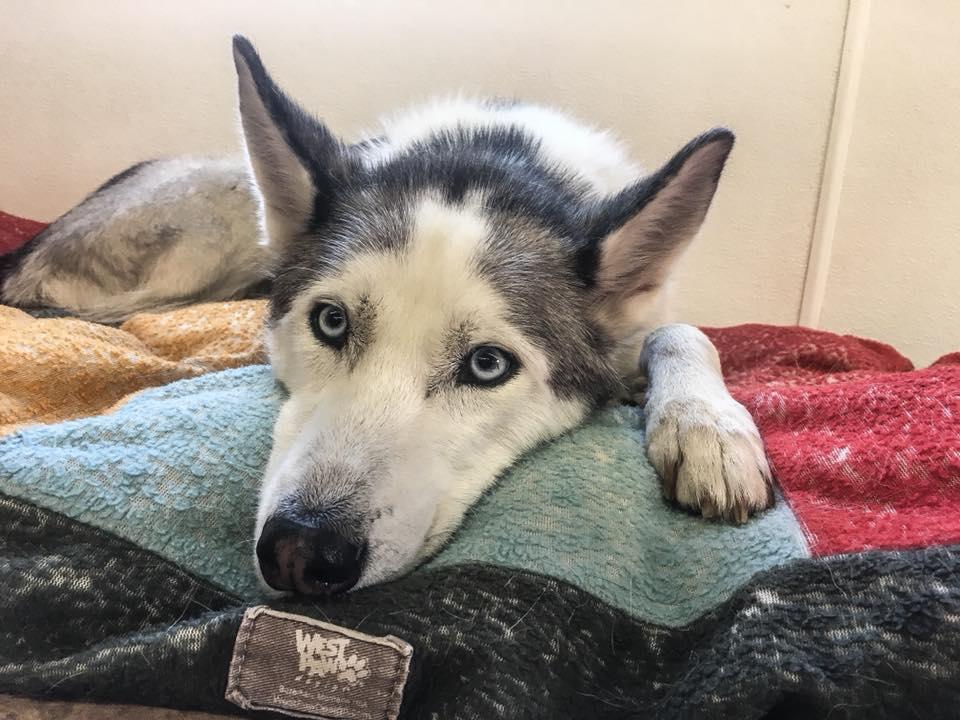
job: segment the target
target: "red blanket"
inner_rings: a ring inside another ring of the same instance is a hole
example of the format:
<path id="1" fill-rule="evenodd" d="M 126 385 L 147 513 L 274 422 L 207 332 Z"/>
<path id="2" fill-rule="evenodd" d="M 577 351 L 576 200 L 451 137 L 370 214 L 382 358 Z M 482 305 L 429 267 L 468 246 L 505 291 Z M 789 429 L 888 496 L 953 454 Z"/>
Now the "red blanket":
<path id="1" fill-rule="evenodd" d="M 721 329 L 705 329 L 719 350 L 725 375 L 735 397 L 751 411 L 762 433 L 775 476 L 806 533 L 813 554 L 822 555 L 878 548 L 890 549 L 960 542 L 960 351 L 943 357 L 927 369 L 915 370 L 909 361 L 890 347 L 879 342 L 797 327 L 745 325 Z M 14 250 L 45 225 L 0 212 L 0 254 Z"/>
<path id="2" fill-rule="evenodd" d="M 32 237 L 46 226 L 46 224 L 16 216 L 0 211 L 0 256 L 11 252 L 21 245 L 28 239 Z"/>
<path id="3" fill-rule="evenodd" d="M 725 374 L 734 396 L 751 411 L 763 435 L 773 471 L 806 533 L 813 554 L 820 555 L 879 548 L 889 549 L 960 542 L 960 352 L 945 356 L 928 368 L 915 371 L 911 363 L 889 346 L 873 341 L 802 328 L 747 325 L 707 331 L 719 349 Z"/>

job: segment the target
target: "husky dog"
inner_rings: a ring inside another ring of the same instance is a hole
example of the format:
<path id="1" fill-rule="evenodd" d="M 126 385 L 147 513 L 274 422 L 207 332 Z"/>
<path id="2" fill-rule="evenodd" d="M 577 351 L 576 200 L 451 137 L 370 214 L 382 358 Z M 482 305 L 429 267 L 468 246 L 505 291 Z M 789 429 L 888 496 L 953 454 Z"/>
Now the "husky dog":
<path id="1" fill-rule="evenodd" d="M 773 503 L 769 469 L 752 417 L 725 389 L 716 351 L 703 333 L 687 325 L 664 325 L 669 272 L 704 220 L 735 136 L 718 128 L 694 138 L 657 172 L 644 176 L 610 137 L 551 109 L 514 102 L 455 99 L 399 115 L 360 142 L 345 143 L 281 91 L 246 38 L 236 37 L 233 45 L 246 156 L 242 161 L 167 160 L 142 163 L 112 179 L 5 262 L 2 298 L 7 304 L 59 306 L 94 320 L 118 321 L 135 312 L 243 295 L 270 279 L 269 350 L 274 373 L 288 394 L 277 419 L 256 522 L 256 564 L 264 582 L 274 590 L 326 595 L 384 581 L 408 570 L 440 547 L 496 477 L 527 450 L 578 425 L 597 406 L 644 389 L 647 448 L 667 498 L 704 515 L 739 522 Z"/>

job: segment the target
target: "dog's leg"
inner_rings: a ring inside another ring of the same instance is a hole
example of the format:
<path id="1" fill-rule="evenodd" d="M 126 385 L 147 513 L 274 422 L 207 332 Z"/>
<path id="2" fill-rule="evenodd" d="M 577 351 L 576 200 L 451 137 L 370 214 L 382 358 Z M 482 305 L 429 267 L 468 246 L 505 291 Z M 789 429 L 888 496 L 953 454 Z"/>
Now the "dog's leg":
<path id="1" fill-rule="evenodd" d="M 707 517 L 719 517 L 741 523 L 751 514 L 773 505 L 771 476 L 760 435 L 748 411 L 729 394 L 721 374 L 719 356 L 709 339 L 695 327 L 677 324 L 660 327 L 646 338 L 641 354 L 640 365 L 647 378 L 645 399 L 646 439 L 649 460 L 661 477 L 664 496 Z"/>

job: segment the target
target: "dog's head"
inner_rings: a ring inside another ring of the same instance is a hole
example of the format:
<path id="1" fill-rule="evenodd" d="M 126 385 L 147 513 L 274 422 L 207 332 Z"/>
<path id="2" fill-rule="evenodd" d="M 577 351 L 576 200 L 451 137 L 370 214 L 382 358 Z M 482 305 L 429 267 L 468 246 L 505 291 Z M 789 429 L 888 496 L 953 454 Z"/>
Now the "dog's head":
<path id="1" fill-rule="evenodd" d="M 727 130 L 712 131 L 687 144 L 664 168 L 610 197 L 599 197 L 574 179 L 517 159 L 536 157 L 536 141 L 514 128 L 444 132 L 389 155 L 376 152 L 377 139 L 347 146 L 288 98 L 271 80 L 250 43 L 240 37 L 234 41 L 242 122 L 250 164 L 261 199 L 266 236 L 277 257 L 268 341 L 275 373 L 289 393 L 278 418 L 258 514 L 257 555 L 262 578 L 275 589 L 325 594 L 382 581 L 404 572 L 438 548 L 500 472 L 530 448 L 577 425 L 595 406 L 617 394 L 636 359 L 636 341 L 647 329 L 670 264 L 697 231 L 707 210 L 734 137 Z"/>

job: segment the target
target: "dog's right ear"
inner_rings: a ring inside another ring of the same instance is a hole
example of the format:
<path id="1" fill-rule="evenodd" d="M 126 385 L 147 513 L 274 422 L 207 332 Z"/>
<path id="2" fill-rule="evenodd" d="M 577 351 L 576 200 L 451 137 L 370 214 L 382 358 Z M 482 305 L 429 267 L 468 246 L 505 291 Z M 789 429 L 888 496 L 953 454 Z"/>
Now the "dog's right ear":
<path id="1" fill-rule="evenodd" d="M 239 109 L 247 153 L 256 183 L 262 196 L 268 241 L 280 251 L 296 235 L 304 231 L 311 220 L 330 207 L 344 163 L 344 147 L 320 121 L 304 110 L 286 95 L 274 82 L 265 69 L 253 45 L 245 37 L 238 35 L 233 38 L 233 53 L 238 77 Z"/>

